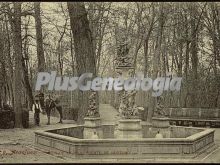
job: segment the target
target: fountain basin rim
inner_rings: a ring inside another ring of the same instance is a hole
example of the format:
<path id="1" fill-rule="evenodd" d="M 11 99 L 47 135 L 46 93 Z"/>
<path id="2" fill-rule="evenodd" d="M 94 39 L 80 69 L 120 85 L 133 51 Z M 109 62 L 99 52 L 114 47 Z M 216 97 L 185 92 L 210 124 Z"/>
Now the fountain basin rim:
<path id="1" fill-rule="evenodd" d="M 74 158 L 79 159 L 86 159 L 90 158 L 95 159 L 99 158 L 104 159 L 112 158 L 121 159 L 121 158 L 125 159 L 130 158 L 134 159 L 141 158 L 156 158 L 160 157 L 173 158 L 188 158 L 192 159 L 199 155 L 203 151 L 209 149 L 209 148 L 214 151 L 215 146 L 214 139 L 214 130 L 206 128 L 197 128 L 193 127 L 194 131 L 192 133 L 197 136 L 189 136 L 193 134 L 190 133 L 188 137 L 182 136 L 185 138 L 148 138 L 126 139 L 116 138 L 96 139 L 82 139 L 82 136 L 68 131 L 73 131 L 81 127 L 80 130 L 81 132 L 83 128 L 83 125 L 72 125 L 65 128 L 53 129 L 42 131 L 43 130 L 35 131 L 35 143 L 40 146 L 44 146 L 50 148 L 52 148 L 70 153 Z M 177 132 L 181 126 L 171 126 L 171 128 L 177 129 Z"/>
<path id="2" fill-rule="evenodd" d="M 202 131 L 197 133 L 190 136 L 186 137 L 186 139 L 197 140 L 207 135 L 208 134 L 212 133 L 213 132 L 214 134 L 215 130 L 213 129 L 205 129 Z"/>
<path id="3" fill-rule="evenodd" d="M 47 132 L 55 129 L 46 130 L 42 131 L 44 130 L 35 131 L 35 135 L 53 138 L 60 140 L 64 140 L 69 142 L 80 143 L 93 143 L 110 142 L 108 143 L 116 142 L 114 143 L 121 142 L 131 142 L 129 143 L 136 142 L 154 142 L 158 144 L 158 142 L 164 143 L 165 142 L 169 143 L 178 142 L 182 143 L 184 142 L 188 144 L 188 143 L 192 143 L 196 140 L 197 140 L 207 135 L 208 134 L 214 133 L 216 131 L 213 129 L 205 129 L 199 128 L 203 130 L 203 131 L 196 133 L 195 134 L 185 138 L 146 138 L 128 139 L 123 139 L 117 138 L 119 139 L 114 138 L 104 139 L 83 139 L 56 134 L 57 133 Z M 66 127 L 67 128 L 78 127 L 83 125 L 77 125 L 79 126 Z M 62 128 L 59 129 L 65 129 L 65 127 Z"/>
<path id="4" fill-rule="evenodd" d="M 170 143 L 177 142 L 193 142 L 193 139 L 179 138 L 178 139 L 172 138 L 166 138 L 160 139 L 152 138 L 148 138 L 130 139 L 97 139 L 81 139 L 67 136 L 63 135 L 61 135 L 53 133 L 41 131 L 36 131 L 35 134 L 37 135 L 49 137 L 60 140 L 63 140 L 76 143 L 93 143 L 100 142 L 98 143 L 105 142 L 132 142 L 141 142 L 139 141 L 146 142 L 172 142 Z"/>

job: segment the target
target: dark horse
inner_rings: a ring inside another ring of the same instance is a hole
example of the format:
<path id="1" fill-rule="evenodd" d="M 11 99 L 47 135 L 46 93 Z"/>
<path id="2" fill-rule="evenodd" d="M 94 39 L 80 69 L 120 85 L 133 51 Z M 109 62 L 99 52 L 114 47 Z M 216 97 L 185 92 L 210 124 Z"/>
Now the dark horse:
<path id="1" fill-rule="evenodd" d="M 59 123 L 62 123 L 62 117 L 63 119 L 62 110 L 62 106 L 58 104 L 58 101 L 57 100 L 55 101 L 49 98 L 50 99 L 46 99 L 45 104 L 45 108 L 48 119 L 48 121 L 47 125 L 50 125 L 50 117 L 51 111 L 54 107 L 55 108 L 58 110 L 60 116 L 60 120 Z"/>

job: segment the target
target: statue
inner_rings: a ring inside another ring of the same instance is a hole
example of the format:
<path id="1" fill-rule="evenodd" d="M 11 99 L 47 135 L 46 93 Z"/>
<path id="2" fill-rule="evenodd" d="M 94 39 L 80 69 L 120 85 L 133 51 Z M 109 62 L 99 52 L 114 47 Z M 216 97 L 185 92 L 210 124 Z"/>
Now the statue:
<path id="1" fill-rule="evenodd" d="M 167 116 L 165 110 L 164 112 L 164 107 L 162 103 L 162 97 L 158 97 L 158 99 L 154 114 L 155 114 L 156 117 L 163 117 Z"/>
<path id="2" fill-rule="evenodd" d="M 129 116 L 128 108 L 129 102 L 127 98 L 127 92 L 123 90 L 122 93 L 123 91 L 120 104 L 119 109 L 119 113 L 120 113 L 122 118 L 127 117 L 125 116 Z"/>
<path id="3" fill-rule="evenodd" d="M 135 119 L 139 114 L 139 113 L 137 105 L 135 103 L 135 97 L 137 93 L 137 91 L 131 91 L 129 92 L 128 93 L 128 100 L 129 102 L 128 107 L 128 111 L 130 111 L 132 116 L 135 116 Z"/>
<path id="4" fill-rule="evenodd" d="M 132 65 L 132 58 L 129 56 L 128 51 L 129 53 L 128 43 L 124 42 L 120 44 L 117 48 L 117 56 L 115 60 L 116 62 L 116 68 L 127 67 L 131 67 Z"/>
<path id="5" fill-rule="evenodd" d="M 89 104 L 88 111 L 86 115 L 88 117 L 100 117 L 100 115 L 97 109 L 96 101 L 96 97 L 97 93 L 96 91 L 92 91 L 89 97 Z"/>
<path id="6" fill-rule="evenodd" d="M 129 56 L 128 51 L 129 53 L 128 43 L 124 42 L 117 47 L 117 48 L 116 67 L 116 71 L 119 76 L 127 76 L 126 73 L 129 76 L 133 76 L 134 73 L 132 65 L 132 58 Z M 138 108 L 135 104 L 135 96 L 137 92 L 138 91 L 128 91 L 122 90 L 120 93 L 121 96 L 120 101 L 119 111 L 122 118 L 128 119 L 133 118 L 138 118 L 139 114 L 138 112 Z"/>

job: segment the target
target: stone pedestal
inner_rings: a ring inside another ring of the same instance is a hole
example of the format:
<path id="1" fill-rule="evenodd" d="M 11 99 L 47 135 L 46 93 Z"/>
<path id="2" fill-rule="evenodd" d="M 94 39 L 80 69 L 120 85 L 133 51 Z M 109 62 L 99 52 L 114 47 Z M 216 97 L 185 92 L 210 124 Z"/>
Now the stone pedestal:
<path id="1" fill-rule="evenodd" d="M 142 122 L 141 126 L 142 125 L 143 138 L 152 138 L 152 123 L 146 122 Z"/>
<path id="2" fill-rule="evenodd" d="M 141 120 L 137 119 L 123 119 L 119 120 L 119 121 L 117 133 L 117 137 L 116 138 L 134 139 L 138 138 L 142 138 L 142 131 Z"/>
<path id="3" fill-rule="evenodd" d="M 93 136 L 94 132 L 96 132 L 99 138 L 103 138 L 103 133 L 101 124 L 101 120 L 98 116 L 97 118 L 87 117 L 88 118 L 84 118 L 85 123 L 84 124 L 83 138 L 85 139 L 89 139 Z"/>
<path id="4" fill-rule="evenodd" d="M 153 117 L 152 120 L 153 132 L 155 133 L 152 133 L 156 135 L 159 130 L 160 132 L 163 136 L 165 138 L 169 138 L 170 136 L 170 129 L 169 118 L 165 117 Z"/>

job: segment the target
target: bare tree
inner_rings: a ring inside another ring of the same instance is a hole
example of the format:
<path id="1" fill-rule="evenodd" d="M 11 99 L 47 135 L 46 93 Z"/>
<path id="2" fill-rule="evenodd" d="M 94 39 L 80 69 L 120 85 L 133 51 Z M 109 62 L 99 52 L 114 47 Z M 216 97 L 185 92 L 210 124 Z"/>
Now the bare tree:
<path id="1" fill-rule="evenodd" d="M 22 74 L 22 46 L 21 27 L 21 4 L 23 3 L 18 2 L 14 2 L 14 20 L 13 18 L 14 26 L 14 30 L 13 28 L 14 35 L 13 42 L 14 40 L 14 45 L 15 63 L 15 67 L 14 86 L 14 101 L 15 119 L 15 127 L 22 128 L 22 102 L 21 98 L 22 94 L 22 79 L 23 75 Z"/>
<path id="2" fill-rule="evenodd" d="M 43 46 L 42 30 L 42 26 L 40 14 L 40 2 L 34 2 L 34 8 L 35 16 L 34 14 L 35 20 L 36 35 L 37 45 L 37 49 L 38 65 L 38 71 L 40 72 L 44 71 L 46 66 L 45 65 L 45 60 Z"/>
<path id="3" fill-rule="evenodd" d="M 80 75 L 87 72 L 93 73 L 94 77 L 96 74 L 96 64 L 94 50 L 91 31 L 89 27 L 89 22 L 87 17 L 87 13 L 83 2 L 67 2 L 70 19 L 70 22 L 74 41 L 75 55 L 76 59 L 77 71 L 78 75 Z M 85 116 L 87 112 L 88 104 L 88 98 L 89 92 L 85 92 L 79 91 L 79 104 L 78 123 L 82 123 Z"/>

